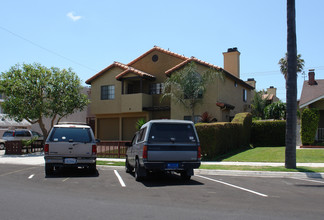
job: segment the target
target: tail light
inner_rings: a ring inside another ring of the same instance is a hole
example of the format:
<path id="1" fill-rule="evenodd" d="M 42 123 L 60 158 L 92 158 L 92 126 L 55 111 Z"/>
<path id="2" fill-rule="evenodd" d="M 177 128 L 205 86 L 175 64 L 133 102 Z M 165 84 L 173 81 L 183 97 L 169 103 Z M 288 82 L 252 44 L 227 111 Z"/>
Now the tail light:
<path id="1" fill-rule="evenodd" d="M 200 146 L 198 147 L 197 158 L 200 159 L 201 159 L 201 147 Z"/>
<path id="2" fill-rule="evenodd" d="M 97 146 L 96 145 L 92 145 L 92 155 L 98 154 L 97 153 Z"/>
<path id="3" fill-rule="evenodd" d="M 147 147 L 148 146 L 144 145 L 143 150 L 143 159 L 147 159 L 148 156 L 147 151 Z"/>
<path id="4" fill-rule="evenodd" d="M 45 144 L 44 148 L 44 152 L 45 154 L 49 154 L 49 144 Z"/>

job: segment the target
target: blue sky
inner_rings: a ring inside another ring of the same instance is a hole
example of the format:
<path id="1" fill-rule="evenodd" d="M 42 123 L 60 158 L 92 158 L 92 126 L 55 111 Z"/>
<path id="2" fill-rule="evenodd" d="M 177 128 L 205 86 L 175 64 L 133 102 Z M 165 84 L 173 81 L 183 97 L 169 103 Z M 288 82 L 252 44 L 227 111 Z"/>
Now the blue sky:
<path id="1" fill-rule="evenodd" d="M 161 1 L 141 0 L 121 0 L 115 1 L 105 0 L 12 0 L 8 1 L 0 0 L 0 72 L 8 71 L 10 67 L 18 63 L 32 63 L 36 62 L 48 67 L 71 68 L 79 75 L 83 83 L 92 76 L 115 61 L 121 62 L 126 64 L 152 48 L 155 45 L 189 57 L 193 56 L 204 61 L 223 67 L 223 54 L 228 48 L 237 47 L 241 54 L 241 79 L 254 78 L 257 82 L 257 91 L 273 86 L 277 88 L 277 96 L 284 102 L 286 98 L 285 91 L 285 81 L 279 69 L 278 60 L 286 54 L 286 0 L 233 0 L 229 1 L 219 0 L 165 0 Z M 315 68 L 315 79 L 324 79 L 324 12 L 324 0 L 296 0 L 297 45 L 298 50 L 305 62 L 306 81 L 308 69 Z M 300 95 L 304 78 L 299 74 L 298 79 L 298 99 Z"/>

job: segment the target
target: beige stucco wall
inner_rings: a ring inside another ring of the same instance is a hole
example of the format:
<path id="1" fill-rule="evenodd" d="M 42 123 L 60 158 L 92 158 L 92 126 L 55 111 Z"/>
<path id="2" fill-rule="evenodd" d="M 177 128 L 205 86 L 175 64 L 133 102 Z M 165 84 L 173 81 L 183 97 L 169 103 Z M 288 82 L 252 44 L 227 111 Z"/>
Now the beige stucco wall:
<path id="1" fill-rule="evenodd" d="M 238 113 L 247 111 L 251 111 L 249 107 L 251 103 L 252 95 L 252 91 L 249 89 L 243 86 L 238 82 L 235 85 L 235 81 L 228 77 L 224 77 L 224 81 L 220 79 L 217 79 L 209 85 L 202 101 L 202 104 L 198 104 L 195 110 L 195 115 L 200 115 L 206 111 L 214 117 L 220 122 L 223 121 L 229 121 L 230 117 L 234 117 Z M 176 119 L 184 119 L 184 116 L 191 116 L 191 109 L 185 109 L 182 105 L 171 102 L 171 118 Z M 223 102 L 235 106 L 234 110 L 226 111 L 221 110 L 216 104 L 218 102 Z M 247 102 L 243 102 L 243 89 L 246 89 L 247 93 Z M 207 70 L 207 68 L 202 66 L 198 66 L 198 71 L 202 72 Z"/>
<path id="2" fill-rule="evenodd" d="M 104 114 L 119 113 L 121 110 L 120 99 L 121 101 L 121 82 L 116 80 L 115 77 L 117 75 L 123 71 L 122 69 L 117 67 L 113 67 L 113 68 L 109 70 L 104 74 L 103 74 L 98 78 L 94 80 L 91 84 L 91 113 L 96 115 L 99 114 Z M 101 86 L 105 86 L 106 85 L 115 85 L 115 99 L 113 100 L 101 100 Z"/>
<path id="3" fill-rule="evenodd" d="M 139 112 L 135 113 L 113 114 L 96 115 L 96 122 L 95 137 L 103 141 L 112 141 L 131 140 L 136 130 L 135 126 L 138 119 L 143 118 L 148 121 L 150 118 L 150 114 L 147 112 Z"/>

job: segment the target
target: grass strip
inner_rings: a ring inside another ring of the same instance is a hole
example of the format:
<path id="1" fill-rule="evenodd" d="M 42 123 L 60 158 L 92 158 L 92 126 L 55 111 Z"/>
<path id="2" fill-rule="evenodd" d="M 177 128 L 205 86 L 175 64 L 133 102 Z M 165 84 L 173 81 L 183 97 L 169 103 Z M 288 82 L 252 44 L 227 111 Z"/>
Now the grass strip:
<path id="1" fill-rule="evenodd" d="M 282 166 L 277 167 L 267 166 L 246 166 L 228 165 L 201 165 L 199 169 L 203 169 L 222 170 L 230 170 L 249 171 L 264 171 L 283 172 L 307 172 L 322 173 L 324 172 L 324 168 L 320 167 L 298 167 L 295 169 L 288 169 Z"/>
<path id="2" fill-rule="evenodd" d="M 96 163 L 97 165 L 101 165 L 116 166 L 125 166 L 125 162 L 121 162 L 107 161 L 98 161 L 98 159 Z"/>
<path id="3" fill-rule="evenodd" d="M 225 154 L 211 160 L 212 161 L 229 161 L 234 162 L 232 161 L 239 162 L 285 162 L 285 147 L 257 147 L 255 148 L 244 148 L 236 150 L 227 154 Z M 324 149 L 297 149 L 296 153 L 297 163 L 324 163 Z"/>

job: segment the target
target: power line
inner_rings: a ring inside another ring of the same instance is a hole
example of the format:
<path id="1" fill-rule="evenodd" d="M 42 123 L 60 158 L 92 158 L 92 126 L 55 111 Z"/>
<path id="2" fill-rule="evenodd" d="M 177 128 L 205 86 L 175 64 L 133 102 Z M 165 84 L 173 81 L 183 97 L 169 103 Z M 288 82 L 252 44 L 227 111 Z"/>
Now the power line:
<path id="1" fill-rule="evenodd" d="M 44 47 L 30 40 L 7 29 L 1 26 L 0 25 L 0 29 L 1 29 L 23 40 L 39 48 L 56 56 L 60 57 L 73 63 L 83 67 L 89 70 L 93 71 L 98 72 L 98 71 L 94 69 L 76 61 L 62 55 L 58 53 Z"/>

